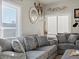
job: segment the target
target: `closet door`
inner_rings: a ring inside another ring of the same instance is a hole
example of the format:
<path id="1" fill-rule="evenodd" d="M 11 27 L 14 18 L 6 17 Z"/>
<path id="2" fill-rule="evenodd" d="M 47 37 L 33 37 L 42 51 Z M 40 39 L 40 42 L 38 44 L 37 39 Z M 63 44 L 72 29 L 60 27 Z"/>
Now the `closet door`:
<path id="1" fill-rule="evenodd" d="M 57 34 L 57 16 L 49 16 L 48 19 L 48 35 Z"/>
<path id="2" fill-rule="evenodd" d="M 66 33 L 64 32 L 68 33 L 69 31 L 69 16 L 58 16 L 58 33 Z"/>

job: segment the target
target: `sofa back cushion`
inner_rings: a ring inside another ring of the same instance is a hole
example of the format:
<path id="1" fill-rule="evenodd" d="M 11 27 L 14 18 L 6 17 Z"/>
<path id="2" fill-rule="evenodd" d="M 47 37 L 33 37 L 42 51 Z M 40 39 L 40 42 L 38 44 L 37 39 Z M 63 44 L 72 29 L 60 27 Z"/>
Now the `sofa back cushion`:
<path id="1" fill-rule="evenodd" d="M 58 33 L 57 38 L 59 43 L 66 43 L 67 41 L 66 35 L 63 33 L 59 34 Z"/>
<path id="2" fill-rule="evenodd" d="M 25 49 L 25 45 L 24 40 L 26 38 L 22 37 L 19 37 L 17 38 L 23 46 L 24 50 Z"/>
<path id="3" fill-rule="evenodd" d="M 21 44 L 19 40 L 15 39 L 17 40 L 12 40 L 12 47 L 15 52 L 24 53 L 25 53 L 25 49 L 24 49 L 22 44 Z"/>
<path id="4" fill-rule="evenodd" d="M 66 38 L 68 41 L 68 39 L 71 34 L 69 33 L 65 33 Z"/>
<path id="5" fill-rule="evenodd" d="M 69 37 L 68 42 L 72 43 L 76 43 L 75 42 L 79 37 L 79 35 L 77 35 L 71 34 Z"/>
<path id="6" fill-rule="evenodd" d="M 38 36 L 36 37 L 38 42 L 38 47 L 44 46 L 48 46 L 50 43 L 49 44 L 48 40 L 46 36 Z"/>
<path id="7" fill-rule="evenodd" d="M 34 49 L 36 49 L 37 45 L 37 43 L 36 39 L 32 36 L 27 36 L 27 38 L 26 36 L 24 40 L 26 41 L 24 41 L 26 49 L 26 51 Z"/>
<path id="8" fill-rule="evenodd" d="M 11 40 L 7 39 L 0 39 L 0 46 L 2 47 L 2 51 L 11 51 L 12 49 Z"/>

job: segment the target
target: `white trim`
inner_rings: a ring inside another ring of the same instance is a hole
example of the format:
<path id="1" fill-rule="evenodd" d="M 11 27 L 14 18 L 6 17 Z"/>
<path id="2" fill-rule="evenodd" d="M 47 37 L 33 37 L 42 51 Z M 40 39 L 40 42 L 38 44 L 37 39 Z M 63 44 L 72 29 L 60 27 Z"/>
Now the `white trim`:
<path id="1" fill-rule="evenodd" d="M 18 38 L 21 34 L 21 7 L 17 5 L 13 4 L 9 2 L 3 1 L 2 4 L 2 8 L 6 6 L 5 5 L 9 6 L 9 7 L 14 8 L 18 11 L 17 12 L 16 16 L 17 14 L 16 18 L 17 16 L 16 21 L 16 27 L 2 27 L 2 36 L 0 37 L 3 37 L 3 29 L 17 29 L 18 32 L 16 34 Z M 3 15 L 3 14 L 2 13 L 2 15 Z M 3 20 L 3 17 L 2 18 Z"/>
<path id="2" fill-rule="evenodd" d="M 3 29 L 18 29 L 15 27 L 3 27 Z"/>

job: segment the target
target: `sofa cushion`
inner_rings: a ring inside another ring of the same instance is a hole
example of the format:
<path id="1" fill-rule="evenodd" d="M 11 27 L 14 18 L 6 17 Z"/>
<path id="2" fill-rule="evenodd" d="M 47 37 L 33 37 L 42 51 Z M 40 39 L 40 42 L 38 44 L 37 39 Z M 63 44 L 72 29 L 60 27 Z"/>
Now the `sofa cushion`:
<path id="1" fill-rule="evenodd" d="M 71 34 L 69 37 L 68 42 L 72 43 L 76 43 L 74 42 L 78 39 L 79 35 L 75 35 Z"/>
<path id="2" fill-rule="evenodd" d="M 24 38 L 25 39 L 24 37 L 18 37 L 17 39 L 19 40 L 25 50 L 25 45 L 24 40 L 25 42 Z"/>
<path id="3" fill-rule="evenodd" d="M 48 55 L 46 51 L 29 51 L 27 52 L 26 52 L 28 59 L 47 59 L 48 57 Z"/>
<path id="4" fill-rule="evenodd" d="M 66 35 L 64 34 L 59 34 L 61 35 L 57 35 L 58 42 L 61 43 L 66 43 L 67 42 Z"/>
<path id="5" fill-rule="evenodd" d="M 76 48 L 79 49 L 79 40 L 76 40 Z"/>
<path id="6" fill-rule="evenodd" d="M 13 40 L 12 43 L 12 47 L 16 53 L 17 52 L 24 53 L 25 51 L 22 45 L 19 41 L 20 40 L 15 39 L 17 40 Z"/>
<path id="7" fill-rule="evenodd" d="M 47 55 L 50 56 L 54 54 L 57 50 L 57 46 L 55 45 L 51 45 L 53 46 L 47 46 L 41 47 L 36 50 L 41 51 L 45 51 L 49 54 Z"/>
<path id="8" fill-rule="evenodd" d="M 68 39 L 70 35 L 70 33 L 65 33 L 66 39 Z"/>
<path id="9" fill-rule="evenodd" d="M 38 48 L 38 41 L 37 40 L 38 34 L 31 34 L 33 35 L 28 35 L 29 37 L 33 37 L 35 40 L 36 45 Z"/>
<path id="10" fill-rule="evenodd" d="M 28 42 L 26 39 L 27 38 L 24 38 L 25 50 L 25 51 L 29 51 L 30 49 Z"/>
<path id="11" fill-rule="evenodd" d="M 51 46 L 52 45 L 58 45 L 58 41 L 53 39 L 51 40 L 48 39 L 48 40 Z"/>
<path id="12" fill-rule="evenodd" d="M 47 37 L 45 36 L 37 36 L 36 39 L 37 37 L 38 45 L 39 47 L 46 46 L 47 46 L 51 43 L 49 43 Z"/>
<path id="13" fill-rule="evenodd" d="M 26 47 L 26 51 L 29 50 L 36 49 L 37 45 L 37 43 L 36 39 L 32 36 L 27 36 L 27 38 L 26 36 L 24 40 L 26 40 L 24 42 Z"/>
<path id="14" fill-rule="evenodd" d="M 8 39 L 0 39 L 0 46 L 2 47 L 2 51 L 11 51 L 12 50 L 11 41 Z"/>
<path id="15" fill-rule="evenodd" d="M 58 49 L 71 49 L 75 48 L 75 45 L 72 43 L 61 43 L 58 45 Z"/>
<path id="16" fill-rule="evenodd" d="M 0 45 L 0 52 L 2 52 L 2 47 Z"/>
<path id="17" fill-rule="evenodd" d="M 79 40 L 76 40 L 76 45 L 79 46 Z"/>
<path id="18" fill-rule="evenodd" d="M 1 52 L 0 55 L 0 59 L 27 59 L 26 56 L 26 54 L 22 53 L 18 53 L 10 51 L 4 51 L 6 52 Z"/>

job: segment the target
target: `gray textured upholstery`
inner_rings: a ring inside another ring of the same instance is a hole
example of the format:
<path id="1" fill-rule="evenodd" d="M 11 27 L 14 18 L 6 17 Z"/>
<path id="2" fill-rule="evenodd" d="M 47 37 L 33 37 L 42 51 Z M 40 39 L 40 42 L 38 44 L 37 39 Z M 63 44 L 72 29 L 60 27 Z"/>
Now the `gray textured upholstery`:
<path id="1" fill-rule="evenodd" d="M 59 33 L 57 34 L 58 44 L 58 53 L 60 53 L 61 55 L 61 53 L 65 52 L 66 49 L 72 49 L 77 48 L 78 47 L 77 43 L 76 39 L 77 41 L 79 38 L 79 34 L 77 33 Z M 63 51 L 64 52 L 62 52 L 62 51 Z M 76 47 L 76 46 L 77 46 L 77 47 Z"/>
<path id="2" fill-rule="evenodd" d="M 36 50 L 41 51 L 47 51 L 48 52 L 48 56 L 50 56 L 54 54 L 57 50 L 57 46 L 55 45 L 51 45 L 53 46 L 47 46 L 41 47 Z"/>
<path id="3" fill-rule="evenodd" d="M 58 45 L 58 41 L 56 40 L 48 40 L 51 46 L 52 45 Z"/>
<path id="4" fill-rule="evenodd" d="M 17 40 L 12 40 L 12 47 L 16 53 L 17 52 L 24 53 L 25 51 L 23 46 L 20 42 L 20 41 L 16 39 Z"/>
<path id="5" fill-rule="evenodd" d="M 12 49 L 13 50 L 6 51 L 8 50 L 0 51 L 0 59 L 53 59 L 57 54 L 57 46 L 53 44 L 57 43 L 57 41 L 52 41 L 54 40 L 50 41 L 47 40 L 49 39 L 45 36 L 31 35 L 28 36 L 24 37 L 20 37 L 16 39 L 18 40 L 14 39 L 10 40 L 10 42 L 9 43 L 13 42 L 12 45 L 10 44 Z M 7 49 L 7 46 L 6 45 L 8 44 L 4 45 L 2 44 L 1 48 L 2 46 L 2 48 L 6 46 Z M 1 41 L 4 43 L 7 43 L 5 39 L 4 41 L 6 42 L 3 42 L 3 40 L 0 40 Z M 49 42 L 51 42 L 52 43 L 50 47 L 50 45 Z M 10 48 L 9 44 L 8 46 Z"/>
<path id="6" fill-rule="evenodd" d="M 36 39 L 32 36 L 29 36 L 25 37 L 24 41 L 25 39 L 24 43 L 25 41 L 26 50 L 29 50 L 36 49 L 37 45 Z"/>
<path id="7" fill-rule="evenodd" d="M 69 33 L 64 33 L 66 37 L 67 40 L 71 34 Z"/>
<path id="8" fill-rule="evenodd" d="M 78 48 L 79 50 L 79 40 L 76 40 L 76 48 Z"/>
<path id="9" fill-rule="evenodd" d="M 76 40 L 76 45 L 78 45 L 79 47 L 79 40 Z"/>
<path id="10" fill-rule="evenodd" d="M 26 59 L 26 54 L 22 53 L 18 53 L 9 51 L 4 51 L 6 52 L 0 52 L 0 59 Z"/>
<path id="11" fill-rule="evenodd" d="M 64 50 L 68 49 L 72 49 L 76 46 L 74 44 L 70 43 L 60 43 L 59 45 L 58 43 L 58 48 L 61 49 L 66 49 Z"/>
<path id="12" fill-rule="evenodd" d="M 38 34 L 34 34 L 30 35 L 27 35 L 33 37 L 35 40 L 35 42 L 38 48 L 38 44 L 37 37 L 38 39 Z"/>
<path id="13" fill-rule="evenodd" d="M 2 47 L 2 51 L 11 51 L 12 50 L 11 41 L 9 40 L 4 39 L 0 39 L 0 46 Z"/>
<path id="14" fill-rule="evenodd" d="M 26 52 L 28 59 L 47 59 L 48 55 L 49 54 L 45 51 L 29 51 L 27 52 Z"/>
<path id="15" fill-rule="evenodd" d="M 23 37 L 19 37 L 17 38 L 23 46 L 24 50 L 25 48 L 25 38 Z"/>
<path id="16" fill-rule="evenodd" d="M 2 52 L 2 47 L 0 45 L 0 52 Z"/>
<path id="17" fill-rule="evenodd" d="M 25 50 L 25 51 L 29 51 L 30 48 L 29 47 L 28 40 L 27 42 L 26 38 L 24 38 Z"/>
<path id="18" fill-rule="evenodd" d="M 63 43 L 67 42 L 67 40 L 65 34 L 61 34 L 63 35 L 57 35 L 57 38 L 59 43 Z"/>
<path id="19" fill-rule="evenodd" d="M 39 47 L 44 46 L 48 46 L 49 44 L 49 43 L 46 36 L 38 36 L 36 37 L 38 42 Z"/>
<path id="20" fill-rule="evenodd" d="M 68 39 L 68 42 L 75 43 L 75 42 L 78 38 L 78 35 L 75 35 L 71 34 Z"/>

